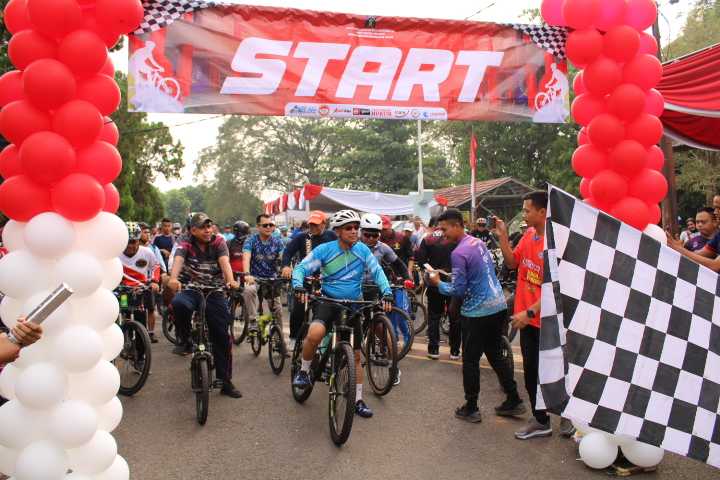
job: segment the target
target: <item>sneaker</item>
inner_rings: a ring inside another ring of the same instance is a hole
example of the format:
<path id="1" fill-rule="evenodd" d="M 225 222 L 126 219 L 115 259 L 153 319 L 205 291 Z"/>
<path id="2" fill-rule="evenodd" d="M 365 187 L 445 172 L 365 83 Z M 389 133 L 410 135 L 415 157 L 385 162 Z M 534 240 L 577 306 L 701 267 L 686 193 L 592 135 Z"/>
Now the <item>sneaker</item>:
<path id="1" fill-rule="evenodd" d="M 546 424 L 540 423 L 533 415 L 528 421 L 526 426 L 521 430 L 515 432 L 515 437 L 521 440 L 525 440 L 537 437 L 547 437 L 552 435 L 552 429 L 549 419 Z"/>
<path id="2" fill-rule="evenodd" d="M 572 437 L 575 433 L 576 429 L 570 420 L 565 418 L 561 418 L 559 429 L 559 434 L 564 437 L 568 438 Z"/>
<path id="3" fill-rule="evenodd" d="M 301 370 L 295 377 L 292 382 L 292 386 L 298 388 L 306 388 L 312 385 L 312 382 L 307 372 Z"/>
<path id="4" fill-rule="evenodd" d="M 459 361 L 461 358 L 461 356 L 459 352 L 451 352 L 449 357 L 451 361 Z"/>
<path id="5" fill-rule="evenodd" d="M 288 345 L 288 349 L 291 353 L 292 352 L 295 350 L 296 340 L 290 337 Z"/>
<path id="6" fill-rule="evenodd" d="M 400 383 L 400 377 L 402 372 L 399 368 L 397 371 L 397 374 L 393 383 L 393 386 L 398 386 Z"/>
<path id="7" fill-rule="evenodd" d="M 467 403 L 459 407 L 455 411 L 455 417 L 461 419 L 470 423 L 480 423 L 482 420 L 481 413 L 477 407 L 473 408 L 469 407 Z"/>
<path id="8" fill-rule="evenodd" d="M 149 336 L 151 343 L 156 344 L 154 343 L 158 343 L 158 339 L 156 337 L 154 332 L 149 332 Z"/>
<path id="9" fill-rule="evenodd" d="M 223 385 L 220 391 L 221 395 L 229 396 L 229 397 L 237 399 L 242 397 L 242 393 L 236 388 L 230 380 L 223 381 Z"/>
<path id="10" fill-rule="evenodd" d="M 501 416 L 516 416 L 524 414 L 526 412 L 526 408 L 523 402 L 520 398 L 516 397 L 514 398 L 508 397 L 503 403 L 495 408 L 496 415 Z"/>
<path id="11" fill-rule="evenodd" d="M 438 347 L 428 347 L 428 350 L 427 357 L 434 360 L 438 360 L 439 358 L 439 351 Z"/>
<path id="12" fill-rule="evenodd" d="M 359 416 L 365 418 L 369 418 L 373 416 L 373 411 L 367 406 L 363 400 L 358 400 L 355 405 L 355 413 Z"/>

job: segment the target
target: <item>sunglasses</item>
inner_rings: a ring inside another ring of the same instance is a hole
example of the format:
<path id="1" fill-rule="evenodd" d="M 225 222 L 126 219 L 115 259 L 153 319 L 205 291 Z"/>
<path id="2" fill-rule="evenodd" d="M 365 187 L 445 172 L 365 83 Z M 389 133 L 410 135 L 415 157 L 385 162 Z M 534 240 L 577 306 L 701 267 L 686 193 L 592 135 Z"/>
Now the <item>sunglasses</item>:
<path id="1" fill-rule="evenodd" d="M 377 238 L 381 235 L 379 233 L 369 232 L 364 232 L 363 235 L 364 237 L 369 238 Z"/>
<path id="2" fill-rule="evenodd" d="M 360 229 L 358 225 L 348 225 L 341 228 L 345 231 L 357 231 Z"/>
<path id="3" fill-rule="evenodd" d="M 275 224 L 271 223 L 266 223 L 258 225 L 263 228 L 271 228 L 275 227 Z"/>

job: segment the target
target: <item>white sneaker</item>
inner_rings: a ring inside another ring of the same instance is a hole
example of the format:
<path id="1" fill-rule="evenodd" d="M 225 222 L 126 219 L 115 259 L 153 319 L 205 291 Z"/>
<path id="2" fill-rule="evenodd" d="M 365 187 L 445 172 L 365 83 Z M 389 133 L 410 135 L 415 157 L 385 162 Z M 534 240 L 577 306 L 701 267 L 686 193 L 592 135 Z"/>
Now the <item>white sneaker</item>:
<path id="1" fill-rule="evenodd" d="M 398 369 L 396 377 L 393 383 L 393 386 L 396 386 L 400 384 L 401 371 L 402 370 Z"/>
<path id="2" fill-rule="evenodd" d="M 449 360 L 450 359 L 452 361 L 457 361 L 461 359 L 461 356 L 459 355 L 450 354 Z"/>

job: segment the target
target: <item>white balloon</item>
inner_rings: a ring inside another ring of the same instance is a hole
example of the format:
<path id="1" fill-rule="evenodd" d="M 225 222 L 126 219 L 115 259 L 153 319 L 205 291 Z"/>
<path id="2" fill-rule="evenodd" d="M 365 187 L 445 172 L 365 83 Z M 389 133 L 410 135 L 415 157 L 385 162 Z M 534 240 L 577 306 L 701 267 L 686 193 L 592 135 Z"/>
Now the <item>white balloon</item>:
<path id="1" fill-rule="evenodd" d="M 111 361 L 119 355 L 124 345 L 124 336 L 121 329 L 117 324 L 113 324 L 105 330 L 100 333 L 103 344 L 103 350 L 102 357 L 104 360 Z"/>
<path id="2" fill-rule="evenodd" d="M 95 476 L 95 480 L 129 480 L 129 467 L 126 460 L 122 457 L 118 455 L 115 459 L 112 465 L 106 470 Z"/>
<path id="3" fill-rule="evenodd" d="M 48 339 L 57 335 L 69 325 L 71 321 L 71 309 L 67 304 L 63 303 L 51 314 L 45 320 L 42 325 L 43 329 L 43 338 Z M 50 295 L 51 291 L 47 290 L 42 290 L 32 295 L 24 302 L 22 310 L 22 315 L 27 315 L 32 311 Z"/>
<path id="4" fill-rule="evenodd" d="M 0 438 L 0 445 L 9 448 L 18 449 L 23 448 L 33 442 L 42 438 L 46 435 L 46 428 L 48 416 L 46 412 L 33 410 L 25 407 L 17 400 L 11 400 L 0 407 Z"/>
<path id="5" fill-rule="evenodd" d="M 659 226 L 654 224 L 650 224 L 644 229 L 643 233 L 659 241 L 661 244 L 666 245 L 667 243 L 667 236 L 664 230 Z"/>
<path id="6" fill-rule="evenodd" d="M 68 400 L 59 405 L 50 415 L 49 431 L 52 439 L 56 441 L 66 449 L 78 447 L 90 441 L 95 434 L 98 428 L 98 415 L 94 407 L 84 402 L 73 400 Z"/>
<path id="7" fill-rule="evenodd" d="M 67 376 L 59 367 L 47 362 L 43 362 L 28 366 L 22 372 L 18 378 L 16 385 L 15 392 L 18 400 L 26 406 L 36 409 L 46 409 L 54 406 L 63 400 L 65 394 L 67 383 Z"/>
<path id="8" fill-rule="evenodd" d="M 78 222 L 74 224 L 77 235 L 75 244 L 75 248 L 89 253 L 100 259 L 108 259 L 116 257 L 125 249 L 128 239 L 128 233 L 126 224 L 118 216 L 105 212 L 101 212 L 92 220 L 85 222 Z"/>
<path id="9" fill-rule="evenodd" d="M 47 361 L 51 358 L 50 349 L 51 344 L 45 339 L 42 339 L 27 347 L 21 349 L 18 359 L 13 364 L 16 368 L 24 369 L 30 366 L 38 363 Z"/>
<path id="10" fill-rule="evenodd" d="M 123 267 L 121 261 L 117 258 L 112 258 L 114 259 L 107 260 L 102 263 L 102 267 L 104 272 L 104 278 L 102 282 L 102 287 L 111 291 L 115 289 L 120 283 L 123 277 Z"/>
<path id="11" fill-rule="evenodd" d="M 14 220 L 9 220 L 6 224 L 2 231 L 2 236 L 3 246 L 7 248 L 10 252 L 24 249 L 26 248 L 24 240 L 24 230 L 27 224 L 23 222 L 18 222 Z"/>
<path id="12" fill-rule="evenodd" d="M 72 373 L 79 373 L 89 370 L 95 366 L 102 357 L 104 346 L 103 342 L 99 334 L 94 330 L 87 326 L 79 325 L 67 328 L 58 337 L 54 343 L 54 357 L 67 372 Z"/>
<path id="13" fill-rule="evenodd" d="M 7 448 L 3 446 L 0 446 L 0 472 L 6 475 L 13 475 L 15 470 L 15 466 L 19 452 L 18 450 L 14 449 Z"/>
<path id="14" fill-rule="evenodd" d="M 616 445 L 617 445 L 622 448 L 624 446 L 636 442 L 635 438 L 623 435 L 613 435 L 612 438 Z"/>
<path id="15" fill-rule="evenodd" d="M 70 473 L 64 477 L 64 480 L 93 480 L 97 477 L 92 477 L 84 474 L 78 473 Z"/>
<path id="16" fill-rule="evenodd" d="M 119 314 L 119 306 L 116 296 L 109 290 L 101 287 L 90 295 L 83 297 L 77 297 L 71 296 L 68 302 L 73 312 L 73 316 L 75 321 L 89 326 L 99 331 L 106 329 L 115 322 Z M 0 313 L 2 306 L 0 303 Z"/>
<path id="17" fill-rule="evenodd" d="M 57 264 L 56 270 L 59 277 L 73 290 L 75 295 L 80 296 L 86 296 L 91 294 L 101 286 L 104 277 L 103 266 L 100 261 L 93 256 L 87 253 L 77 251 L 73 251 L 60 259 Z"/>
<path id="18" fill-rule="evenodd" d="M 582 438 L 580 442 L 579 449 L 580 457 L 587 466 L 594 469 L 604 469 L 611 465 L 617 457 L 618 447 L 614 444 L 609 435 L 598 432 L 591 432 Z"/>
<path id="19" fill-rule="evenodd" d="M 6 399 L 11 400 L 16 398 L 15 391 L 15 387 L 20 371 L 17 367 L 12 364 L 9 364 L 5 366 L 0 374 L 0 395 Z"/>
<path id="20" fill-rule="evenodd" d="M 34 216 L 27 224 L 24 233 L 24 240 L 27 247 L 33 254 L 39 257 L 54 259 L 58 258 L 70 251 L 75 241 L 75 230 L 72 223 L 56 213 L 48 212 Z"/>
<path id="21" fill-rule="evenodd" d="M 36 257 L 26 250 L 19 250 L 8 253 L 0 259 L 0 290 L 6 295 L 16 298 L 26 298 L 39 289 L 45 289 L 45 272 L 43 266 Z"/>
<path id="22" fill-rule="evenodd" d="M 20 454 L 16 463 L 15 478 L 18 480 L 60 480 L 64 479 L 67 469 L 67 465 L 68 459 L 64 449 L 52 442 L 44 441 L 40 441 L 28 445 Z"/>
<path id="23" fill-rule="evenodd" d="M 25 299 L 20 300 L 6 295 L 0 303 L 0 317 L 7 328 L 12 329 L 15 325 L 18 319 L 22 314 L 23 307 Z"/>
<path id="24" fill-rule="evenodd" d="M 657 466 L 662 460 L 664 456 L 664 450 L 660 448 L 647 444 L 635 441 L 622 446 L 621 449 L 626 458 L 632 463 L 640 467 L 649 468 Z"/>
<path id="25" fill-rule="evenodd" d="M 90 441 L 77 448 L 68 450 L 70 468 L 75 472 L 87 474 L 96 474 L 107 470 L 113 463 L 117 454 L 117 445 L 115 439 L 107 432 L 98 429 Z"/>
<path id="26" fill-rule="evenodd" d="M 98 423 L 98 429 L 110 432 L 114 431 L 121 422 L 123 411 L 123 407 L 121 402 L 118 397 L 114 397 L 111 401 L 106 404 L 97 407 Z"/>
<path id="27" fill-rule="evenodd" d="M 69 374 L 68 398 L 89 402 L 93 405 L 103 405 L 109 402 L 117 394 L 120 384 L 120 377 L 117 368 L 109 362 L 102 360 L 94 368 L 86 372 L 79 374 Z"/>

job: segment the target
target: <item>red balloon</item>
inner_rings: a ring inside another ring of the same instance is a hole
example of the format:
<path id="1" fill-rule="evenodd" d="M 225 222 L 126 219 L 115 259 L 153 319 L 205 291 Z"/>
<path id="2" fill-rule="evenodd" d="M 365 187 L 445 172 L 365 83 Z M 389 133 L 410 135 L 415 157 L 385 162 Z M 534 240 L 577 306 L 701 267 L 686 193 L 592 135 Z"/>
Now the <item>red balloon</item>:
<path id="1" fill-rule="evenodd" d="M 584 66 L 595 60 L 603 52 L 603 36 L 595 29 L 587 29 L 583 30 L 575 30 L 568 35 L 566 46 L 566 51 L 568 59 L 577 66 Z"/>
<path id="2" fill-rule="evenodd" d="M 76 93 L 76 82 L 72 73 L 63 63 L 53 59 L 42 59 L 34 62 L 28 66 L 23 75 L 24 89 L 27 98 L 40 109 L 47 110 L 55 109 L 73 98 Z"/>
<path id="3" fill-rule="evenodd" d="M 23 84 L 23 72 L 15 70 L 4 73 L 0 78 L 0 109 L 9 103 L 15 101 L 24 99 Z"/>
<path id="4" fill-rule="evenodd" d="M 646 95 L 644 112 L 654 116 L 660 117 L 664 111 L 664 99 L 662 94 L 658 90 L 654 89 L 650 89 Z"/>
<path id="5" fill-rule="evenodd" d="M 0 133 L 13 144 L 20 146 L 27 137 L 37 132 L 50 129 L 51 123 L 49 115 L 33 106 L 29 101 L 22 100 L 13 102 L 4 107 L 0 112 Z"/>
<path id="6" fill-rule="evenodd" d="M 114 146 L 106 142 L 99 141 L 78 152 L 77 157 L 77 171 L 80 173 L 85 173 L 92 176 L 97 179 L 99 183 L 106 184 L 115 180 L 120 173 L 122 168 L 122 161 L 119 153 Z"/>
<path id="7" fill-rule="evenodd" d="M 43 36 L 33 30 L 23 30 L 12 36 L 8 45 L 8 56 L 15 67 L 19 70 L 24 70 L 28 65 L 37 60 L 45 58 L 56 58 L 57 54 L 57 45 L 54 41 Z"/>
<path id="8" fill-rule="evenodd" d="M 634 83 L 644 90 L 648 90 L 655 87 L 660 81 L 662 77 L 663 71 L 662 65 L 656 57 L 647 54 L 637 56 L 626 64 L 623 70 L 623 81 L 626 83 Z"/>
<path id="9" fill-rule="evenodd" d="M 27 0 L 29 18 L 38 31 L 50 37 L 59 37 L 64 35 L 80 26 L 82 19 L 82 13 L 81 9 L 75 0 Z"/>
<path id="10" fill-rule="evenodd" d="M 19 153 L 19 149 L 15 145 L 11 144 L 0 151 L 0 175 L 5 179 L 22 174 L 22 169 Z"/>
<path id="11" fill-rule="evenodd" d="M 644 32 L 639 33 L 640 41 L 639 53 L 644 54 L 648 54 L 656 56 L 658 52 L 658 46 L 657 41 L 654 36 Z"/>
<path id="12" fill-rule="evenodd" d="M 571 106 L 572 115 L 576 122 L 581 125 L 586 126 L 597 116 L 604 113 L 607 113 L 607 108 L 604 99 L 590 94 L 584 94 L 576 97 Z"/>
<path id="13" fill-rule="evenodd" d="M 585 145 L 591 143 L 587 134 L 587 130 L 584 126 L 578 133 L 577 137 L 577 141 L 579 145 Z"/>
<path id="14" fill-rule="evenodd" d="M 104 211 L 115 214 L 118 210 L 120 205 L 120 196 L 118 191 L 112 183 L 108 183 L 103 187 L 105 195 L 105 203 L 103 208 L 103 212 Z"/>
<path id="15" fill-rule="evenodd" d="M 628 195 L 641 199 L 647 203 L 658 203 L 667 196 L 668 185 L 664 175 L 658 171 L 647 168 L 642 170 L 636 175 L 630 179 Z"/>
<path id="16" fill-rule="evenodd" d="M 626 121 L 632 120 L 642 113 L 645 107 L 646 101 L 646 94 L 639 86 L 632 84 L 622 84 L 609 95 L 607 104 L 609 112 Z"/>
<path id="17" fill-rule="evenodd" d="M 606 57 L 600 57 L 588 65 L 583 74 L 583 81 L 588 91 L 596 95 L 603 96 L 610 93 L 622 83 L 623 79 L 623 72 L 617 62 Z"/>
<path id="18" fill-rule="evenodd" d="M 609 206 L 614 204 L 623 198 L 627 195 L 628 185 L 624 177 L 612 170 L 607 169 L 600 172 L 591 180 L 590 189 L 592 196 L 599 205 L 605 205 Z"/>
<path id="19" fill-rule="evenodd" d="M 96 14 L 98 24 L 114 32 L 118 32 L 123 34 L 132 32 L 137 29 L 144 16 L 144 10 L 139 0 L 97 0 L 96 7 Z"/>
<path id="20" fill-rule="evenodd" d="M 624 140 L 617 145 L 610 153 L 608 158 L 610 167 L 617 172 L 625 176 L 630 177 L 636 174 L 646 166 L 648 152 L 644 146 L 637 142 L 632 140 Z"/>
<path id="21" fill-rule="evenodd" d="M 661 208 L 656 204 L 647 204 L 649 215 L 648 224 L 659 224 L 661 220 L 662 216 Z"/>
<path id="22" fill-rule="evenodd" d="M 563 0 L 543 0 L 541 7 L 541 15 L 543 19 L 548 25 L 557 26 L 566 26 L 563 16 L 562 11 Z"/>
<path id="23" fill-rule="evenodd" d="M 601 3 L 599 14 L 595 24 L 596 28 L 602 31 L 608 31 L 614 27 L 622 23 L 625 11 L 625 0 L 603 0 Z"/>
<path id="24" fill-rule="evenodd" d="M 112 78 L 105 75 L 97 74 L 80 82 L 77 93 L 77 98 L 91 103 L 97 107 L 101 114 L 105 116 L 113 113 L 119 107 L 121 100 L 121 96 L 120 89 Z"/>
<path id="25" fill-rule="evenodd" d="M 97 108 L 89 102 L 81 100 L 74 100 L 65 104 L 55 112 L 52 124 L 52 129 L 56 132 L 63 136 L 72 144 L 76 147 L 82 147 L 91 144 L 97 140 L 103 127 L 103 120 Z"/>
<path id="26" fill-rule="evenodd" d="M 81 222 L 89 220 L 95 217 L 103 208 L 105 204 L 105 193 L 102 185 L 95 179 L 87 174 L 78 173 L 74 173 L 67 176 L 54 186 L 51 192 L 51 199 L 54 210 L 59 214 L 71 221 Z"/>
<path id="27" fill-rule="evenodd" d="M 591 180 L 586 178 L 582 178 L 579 185 L 579 189 L 581 196 L 585 199 L 587 199 L 591 197 L 590 188 L 590 182 Z"/>
<path id="28" fill-rule="evenodd" d="M 636 56 L 640 45 L 640 40 L 638 32 L 631 27 L 624 25 L 619 25 L 609 30 L 603 37 L 603 53 L 608 57 L 619 62 L 624 63 Z"/>
<path id="29" fill-rule="evenodd" d="M 601 148 L 610 149 L 622 141 L 625 136 L 625 128 L 620 120 L 616 117 L 610 114 L 601 114 L 591 121 L 587 128 L 589 137 L 592 143 Z"/>
<path id="30" fill-rule="evenodd" d="M 627 24 L 639 31 L 643 31 L 652 26 L 656 19 L 658 14 L 655 0 L 627 0 L 624 21 Z"/>
<path id="31" fill-rule="evenodd" d="M 10 0 L 7 4 L 4 10 L 4 22 L 8 30 L 12 34 L 16 34 L 20 31 L 33 28 L 27 13 L 27 4 L 26 0 Z"/>
<path id="32" fill-rule="evenodd" d="M 662 137 L 663 133 L 663 126 L 658 117 L 643 113 L 635 120 L 627 125 L 626 129 L 628 138 L 636 140 L 647 147 L 649 147 L 658 143 Z"/>
<path id="33" fill-rule="evenodd" d="M 76 157 L 75 150 L 65 138 L 55 133 L 48 131 L 42 131 L 34 134 L 27 138 L 20 148 L 20 156 L 23 172 L 36 183 L 48 186 L 63 178 L 73 170 L 76 164 Z"/>
<path id="34" fill-rule="evenodd" d="M 18 175 L 7 179 L 0 186 L 0 208 L 7 217 L 20 222 L 26 222 L 35 216 L 41 213 L 52 211 L 49 190 L 33 182 L 26 175 Z"/>
<path id="35" fill-rule="evenodd" d="M 593 145 L 589 144 L 581 146 L 575 150 L 571 161 L 573 169 L 578 176 L 591 179 L 607 168 L 607 154 Z"/>
<path id="36" fill-rule="evenodd" d="M 106 116 L 103 121 L 104 121 L 103 127 L 100 136 L 97 140 L 103 141 L 109 143 L 114 146 L 117 146 L 119 141 L 119 132 L 116 125 L 112 119 Z"/>
<path id="37" fill-rule="evenodd" d="M 600 0 L 565 0 L 563 7 L 563 17 L 568 26 L 577 30 L 587 29 L 591 27 L 597 19 L 600 9 Z"/>
<path id="38" fill-rule="evenodd" d="M 584 84 L 583 79 L 582 70 L 575 75 L 573 82 L 573 90 L 576 95 L 581 95 L 587 93 L 587 90 Z"/>
<path id="39" fill-rule="evenodd" d="M 629 225 L 642 231 L 647 227 L 650 217 L 650 213 L 646 203 L 637 198 L 631 197 L 625 197 L 616 203 L 610 211 L 611 215 Z"/>
<path id="40" fill-rule="evenodd" d="M 83 76 L 89 76 L 97 73 L 102 69 L 106 62 L 107 58 L 107 49 L 102 39 L 94 32 L 87 30 L 77 30 L 68 35 L 61 41 L 58 51 L 58 58 L 70 68 L 76 75 Z"/>
<path id="41" fill-rule="evenodd" d="M 113 63 L 110 57 L 108 56 L 106 60 L 106 62 L 100 72 L 100 74 L 106 75 L 112 78 L 114 78 L 115 72 L 115 68 Z"/>
<path id="42" fill-rule="evenodd" d="M 656 145 L 652 145 L 648 150 L 646 162 L 646 167 L 653 170 L 662 171 L 665 161 L 664 154 L 661 148 Z"/>

